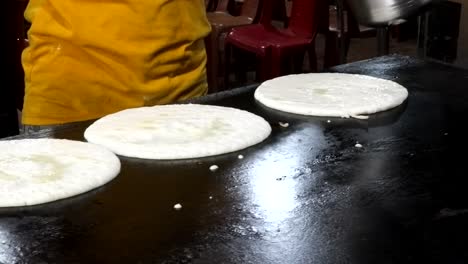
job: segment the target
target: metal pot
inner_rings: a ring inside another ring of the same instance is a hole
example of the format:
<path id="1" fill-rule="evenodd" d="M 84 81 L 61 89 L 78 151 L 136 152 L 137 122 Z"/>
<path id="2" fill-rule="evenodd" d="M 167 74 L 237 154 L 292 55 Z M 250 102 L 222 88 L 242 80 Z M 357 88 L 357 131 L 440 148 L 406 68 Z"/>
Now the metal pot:
<path id="1" fill-rule="evenodd" d="M 347 0 L 350 9 L 360 24 L 375 27 L 389 25 L 414 13 L 427 4 L 436 1 L 434 0 Z"/>

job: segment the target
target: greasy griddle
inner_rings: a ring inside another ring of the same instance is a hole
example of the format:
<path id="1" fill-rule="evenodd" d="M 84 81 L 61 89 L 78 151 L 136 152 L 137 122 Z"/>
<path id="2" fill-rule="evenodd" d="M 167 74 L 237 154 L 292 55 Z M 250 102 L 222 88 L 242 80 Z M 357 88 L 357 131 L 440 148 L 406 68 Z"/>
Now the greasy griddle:
<path id="1" fill-rule="evenodd" d="M 367 120 L 310 117 L 287 114 L 265 108 L 253 100 L 255 85 L 205 97 L 192 102 L 230 106 L 251 111 L 266 118 L 273 127 L 272 135 L 263 143 L 238 152 L 209 158 L 174 161 L 153 161 L 121 157 L 123 171 L 114 181 L 94 191 L 72 198 L 48 204 L 30 207 L 0 209 L 0 263 L 415 263 L 467 263 L 468 225 L 467 173 L 465 155 L 468 117 L 468 71 L 444 65 L 398 56 L 388 56 L 333 68 L 338 72 L 361 73 L 396 81 L 409 88 L 409 99 L 402 105 L 389 111 L 373 115 Z M 69 126 L 57 132 L 38 135 L 83 140 L 83 132 L 89 122 Z M 219 165 L 219 171 L 211 172 L 208 168 L 214 164 Z M 172 209 L 177 202 L 184 207 L 179 211 Z M 289 122 L 288 128 L 280 127 L 277 122 Z M 358 141 L 363 148 L 354 147 Z M 237 159 L 240 153 L 245 159 Z"/>

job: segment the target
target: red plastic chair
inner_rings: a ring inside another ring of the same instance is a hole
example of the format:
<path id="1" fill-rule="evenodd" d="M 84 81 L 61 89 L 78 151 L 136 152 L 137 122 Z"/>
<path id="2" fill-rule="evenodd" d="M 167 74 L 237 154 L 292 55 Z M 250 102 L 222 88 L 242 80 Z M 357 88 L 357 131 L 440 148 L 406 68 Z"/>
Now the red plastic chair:
<path id="1" fill-rule="evenodd" d="M 308 51 L 310 61 L 311 69 L 316 71 L 316 61 L 314 40 L 317 33 L 319 20 L 318 16 L 319 6 L 323 0 L 294 0 L 292 6 L 291 15 L 286 28 L 282 29 L 275 28 L 271 25 L 274 4 L 272 0 L 264 0 L 262 6 L 260 20 L 258 24 L 233 28 L 226 38 L 225 48 L 226 62 L 226 67 L 230 66 L 230 60 L 233 47 L 247 51 L 256 55 L 258 60 L 257 79 L 262 81 L 279 76 L 285 72 L 286 59 L 290 60 L 294 58 L 296 62 L 303 62 L 304 55 Z M 227 85 L 229 78 L 229 69 L 226 69 L 225 81 Z"/>

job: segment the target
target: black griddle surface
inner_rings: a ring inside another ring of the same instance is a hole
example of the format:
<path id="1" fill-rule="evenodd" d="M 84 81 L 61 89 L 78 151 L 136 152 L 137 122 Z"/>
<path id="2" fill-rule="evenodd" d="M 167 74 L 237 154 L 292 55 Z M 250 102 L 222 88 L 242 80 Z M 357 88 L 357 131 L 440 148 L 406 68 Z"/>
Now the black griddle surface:
<path id="1" fill-rule="evenodd" d="M 122 173 L 112 182 L 94 191 L 73 198 L 38 206 L 0 209 L 0 263 L 290 263 L 468 263 L 468 206 L 466 161 L 468 110 L 468 72 L 449 66 L 393 55 L 336 67 L 332 71 L 367 74 L 396 81 L 408 88 L 410 95 L 404 104 L 392 110 L 374 115 L 367 120 L 308 117 L 288 114 L 264 108 L 253 100 L 254 85 L 202 98 L 192 102 L 230 106 L 248 110 L 265 117 L 273 127 L 272 135 L 263 143 L 238 152 L 209 158 L 175 161 L 157 161 L 122 158 Z M 82 134 L 89 121 L 51 133 L 44 133 L 36 136 L 83 140 Z M 215 163 L 220 169 L 213 173 L 208 168 Z M 172 209 L 177 202 L 184 207 L 179 211 Z M 289 122 L 287 129 L 279 126 L 277 122 Z M 358 141 L 363 148 L 354 147 Z M 245 159 L 237 159 L 240 153 Z"/>

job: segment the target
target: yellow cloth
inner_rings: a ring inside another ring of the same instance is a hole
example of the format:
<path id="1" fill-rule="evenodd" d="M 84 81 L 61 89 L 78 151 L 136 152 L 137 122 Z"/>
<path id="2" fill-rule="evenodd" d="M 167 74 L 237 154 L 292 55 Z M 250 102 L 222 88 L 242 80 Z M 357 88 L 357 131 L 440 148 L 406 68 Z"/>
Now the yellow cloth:
<path id="1" fill-rule="evenodd" d="M 205 94 L 207 90 L 206 75 L 206 56 L 203 38 L 209 34 L 210 26 L 206 18 L 204 0 L 30 0 L 25 16 L 32 24 L 28 34 L 30 45 L 23 53 L 22 58 L 26 84 L 23 114 L 23 123 L 29 125 L 44 125 L 57 124 L 94 119 L 126 108 L 169 103 Z"/>

